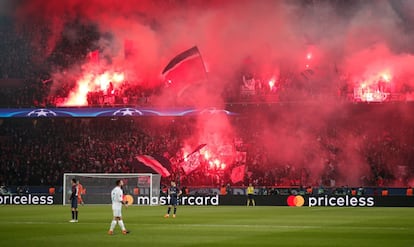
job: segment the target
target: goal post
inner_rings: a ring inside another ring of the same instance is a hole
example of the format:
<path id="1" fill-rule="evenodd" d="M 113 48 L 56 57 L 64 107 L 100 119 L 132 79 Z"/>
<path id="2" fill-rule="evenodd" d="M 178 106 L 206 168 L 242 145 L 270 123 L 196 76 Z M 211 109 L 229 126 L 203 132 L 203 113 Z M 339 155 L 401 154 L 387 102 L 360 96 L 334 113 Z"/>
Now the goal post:
<path id="1" fill-rule="evenodd" d="M 63 205 L 70 204 L 69 200 L 71 193 L 71 181 L 74 177 L 81 184 L 84 190 L 80 192 L 83 200 L 85 204 L 110 204 L 111 202 L 110 194 L 112 189 L 116 186 L 116 181 L 122 179 L 124 183 L 123 190 L 125 195 L 131 195 L 135 205 L 136 197 L 141 196 L 151 198 L 155 197 L 158 198 L 160 194 L 160 187 L 161 177 L 159 174 L 143 173 L 79 173 L 64 173 L 63 182 Z"/>

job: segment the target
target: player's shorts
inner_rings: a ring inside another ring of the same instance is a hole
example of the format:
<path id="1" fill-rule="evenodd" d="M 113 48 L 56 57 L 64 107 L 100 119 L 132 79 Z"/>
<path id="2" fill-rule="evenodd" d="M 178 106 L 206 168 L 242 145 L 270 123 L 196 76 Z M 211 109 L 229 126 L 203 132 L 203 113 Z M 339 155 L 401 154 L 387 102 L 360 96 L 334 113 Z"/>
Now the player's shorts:
<path id="1" fill-rule="evenodd" d="M 178 198 L 176 197 L 171 197 L 170 200 L 170 205 L 177 206 L 178 204 Z"/>
<path id="2" fill-rule="evenodd" d="M 120 209 L 113 209 L 113 216 L 116 217 L 122 217 L 122 210 Z"/>
<path id="3" fill-rule="evenodd" d="M 78 197 L 74 197 L 76 198 L 71 199 L 71 208 L 78 208 Z"/>
<path id="4" fill-rule="evenodd" d="M 248 199 L 250 200 L 254 199 L 254 194 L 248 194 Z"/>

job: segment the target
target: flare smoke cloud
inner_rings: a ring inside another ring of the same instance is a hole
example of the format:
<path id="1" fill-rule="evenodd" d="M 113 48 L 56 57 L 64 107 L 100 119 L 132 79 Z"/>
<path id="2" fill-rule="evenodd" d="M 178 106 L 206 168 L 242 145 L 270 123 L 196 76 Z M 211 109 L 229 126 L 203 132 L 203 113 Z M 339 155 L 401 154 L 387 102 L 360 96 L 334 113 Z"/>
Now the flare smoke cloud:
<path id="1" fill-rule="evenodd" d="M 389 1 L 385 0 L 367 1 L 358 0 L 306 1 L 297 0 L 281 1 L 264 0 L 260 1 L 238 0 L 166 0 L 162 1 L 146 0 L 137 1 L 97 0 L 29 0 L 17 2 L 15 10 L 16 17 L 21 29 L 46 30 L 46 36 L 34 35 L 33 44 L 42 48 L 45 57 L 50 56 L 64 37 L 76 42 L 79 38 L 77 31 L 69 28 L 70 23 L 77 22 L 95 27 L 100 36 L 92 46 L 100 51 L 106 62 L 100 65 L 107 70 L 124 72 L 126 79 L 149 89 L 160 85 L 159 76 L 163 68 L 176 54 L 196 45 L 202 54 L 209 74 L 209 81 L 203 87 L 198 89 L 191 104 L 203 107 L 210 105 L 223 106 L 222 91 L 241 80 L 240 69 L 265 78 L 278 78 L 290 76 L 292 80 L 304 80 L 316 95 L 324 99 L 313 113 L 300 108 L 292 107 L 275 121 L 266 123 L 259 139 L 269 149 L 271 164 L 290 162 L 296 166 L 304 160 L 301 154 L 312 153 L 307 165 L 316 177 L 322 173 L 325 167 L 320 159 L 324 156 L 322 147 L 315 145 L 314 129 L 322 129 L 332 116 L 342 111 L 336 104 L 326 104 L 329 98 L 337 97 L 337 91 L 345 84 L 350 88 L 364 83 L 372 78 L 383 77 L 392 80 L 391 90 L 395 92 L 402 88 L 414 86 L 411 69 L 414 64 L 413 43 L 414 2 L 401 0 Z M 362 172 L 368 169 L 363 159 L 356 150 L 363 142 L 362 137 L 353 136 L 344 145 L 346 163 L 353 164 Z M 55 88 L 60 88 L 61 78 L 80 78 L 86 61 L 82 60 L 69 68 L 53 70 Z M 203 122 L 199 143 L 206 139 L 202 132 L 214 132 L 216 128 L 222 131 L 221 126 L 230 126 L 227 118 L 220 118 L 223 124 Z M 361 174 L 348 174 L 344 182 L 356 182 Z M 305 70 L 308 65 L 313 72 L 310 79 L 299 76 Z M 128 41 L 132 56 L 125 60 L 124 47 Z M 311 51 L 312 63 L 307 65 L 306 56 Z M 306 119 L 306 127 L 300 124 L 301 119 Z M 229 133 L 237 133 L 230 128 Z"/>

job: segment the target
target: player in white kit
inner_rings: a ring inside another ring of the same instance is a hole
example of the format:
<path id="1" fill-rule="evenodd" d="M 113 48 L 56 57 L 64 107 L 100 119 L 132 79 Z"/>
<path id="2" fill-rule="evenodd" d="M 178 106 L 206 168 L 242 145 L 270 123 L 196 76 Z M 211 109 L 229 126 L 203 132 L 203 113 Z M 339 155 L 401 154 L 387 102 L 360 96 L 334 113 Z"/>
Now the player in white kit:
<path id="1" fill-rule="evenodd" d="M 123 190 L 122 192 L 123 181 L 121 180 L 117 180 L 116 182 L 116 186 L 111 192 L 112 207 L 113 213 L 113 219 L 111 223 L 110 228 L 108 232 L 109 235 L 113 235 L 113 231 L 117 223 L 121 228 L 124 235 L 128 234 L 129 232 L 125 227 L 125 226 L 122 219 L 122 205 L 128 206 L 128 203 L 123 201 Z"/>

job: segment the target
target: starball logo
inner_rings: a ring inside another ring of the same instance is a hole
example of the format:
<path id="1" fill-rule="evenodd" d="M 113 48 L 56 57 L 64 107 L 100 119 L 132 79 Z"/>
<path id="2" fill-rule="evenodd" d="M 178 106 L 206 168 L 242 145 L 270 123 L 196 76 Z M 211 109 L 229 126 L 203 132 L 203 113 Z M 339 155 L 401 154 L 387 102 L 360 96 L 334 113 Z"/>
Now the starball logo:
<path id="1" fill-rule="evenodd" d="M 322 196 L 314 197 L 311 196 L 307 198 L 307 205 L 310 207 L 321 206 L 330 207 L 328 206 L 335 207 L 372 207 L 375 205 L 375 201 L 373 197 L 352 197 L 354 196 L 337 197 L 325 195 L 326 196 Z M 306 204 L 306 201 L 304 197 L 299 195 L 296 196 L 292 195 L 287 198 L 287 205 L 293 207 L 300 207 Z"/>

